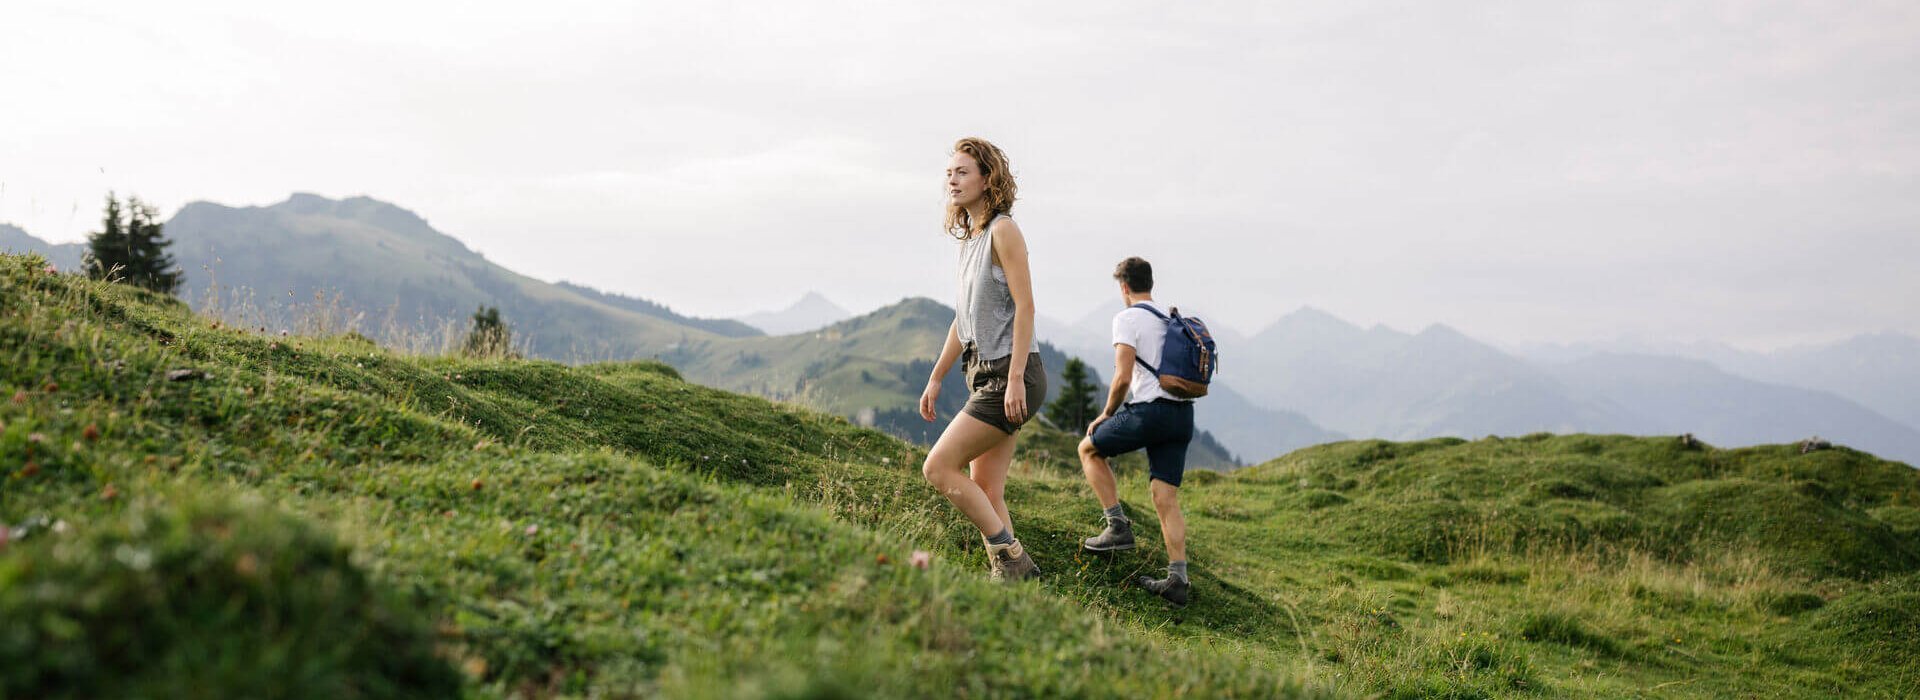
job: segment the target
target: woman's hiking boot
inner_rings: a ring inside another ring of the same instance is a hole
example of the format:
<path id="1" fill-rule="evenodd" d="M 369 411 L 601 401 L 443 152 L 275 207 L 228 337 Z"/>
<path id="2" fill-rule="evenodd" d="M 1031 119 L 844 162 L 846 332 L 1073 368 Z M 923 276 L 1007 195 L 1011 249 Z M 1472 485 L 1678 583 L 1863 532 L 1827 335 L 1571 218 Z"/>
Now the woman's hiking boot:
<path id="1" fill-rule="evenodd" d="M 1016 581 L 1037 576 L 1040 572 L 1037 566 L 1026 552 L 1018 540 L 1006 545 L 988 545 L 987 550 L 989 563 L 992 568 L 991 577 L 993 581 Z"/>
<path id="2" fill-rule="evenodd" d="M 1130 520 L 1118 518 L 1108 518 L 1106 527 L 1101 533 L 1083 540 L 1083 549 L 1090 552 L 1111 552 L 1131 549 L 1135 547 L 1135 540 Z"/>
<path id="3" fill-rule="evenodd" d="M 1170 573 L 1166 579 L 1152 579 L 1144 575 L 1137 578 L 1136 583 L 1143 588 L 1161 597 L 1177 608 L 1185 607 L 1190 599 L 1190 583 L 1185 577 Z"/>
<path id="4" fill-rule="evenodd" d="M 987 560 L 990 568 L 990 580 L 997 582 L 1002 581 L 1005 577 L 1005 569 L 998 557 L 992 555 L 992 543 L 987 540 L 987 536 L 983 534 L 982 541 L 988 552 Z"/>

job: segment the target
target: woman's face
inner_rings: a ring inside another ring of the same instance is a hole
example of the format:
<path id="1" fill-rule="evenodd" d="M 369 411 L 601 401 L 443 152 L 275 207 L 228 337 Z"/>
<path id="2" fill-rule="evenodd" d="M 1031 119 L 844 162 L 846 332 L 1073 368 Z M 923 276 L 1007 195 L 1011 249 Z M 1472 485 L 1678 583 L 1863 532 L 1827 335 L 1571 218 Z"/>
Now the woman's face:
<path id="1" fill-rule="evenodd" d="M 964 152 L 955 152 L 946 169 L 949 204 L 961 207 L 968 207 L 979 201 L 984 195 L 986 181 L 974 157 Z"/>

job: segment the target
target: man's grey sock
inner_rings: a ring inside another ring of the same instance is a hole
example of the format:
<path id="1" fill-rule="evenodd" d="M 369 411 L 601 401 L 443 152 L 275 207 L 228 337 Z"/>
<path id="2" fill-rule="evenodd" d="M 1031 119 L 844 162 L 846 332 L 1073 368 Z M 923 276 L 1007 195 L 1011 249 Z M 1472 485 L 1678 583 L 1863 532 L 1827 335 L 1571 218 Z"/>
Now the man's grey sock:
<path id="1" fill-rule="evenodd" d="M 1188 563 L 1184 560 L 1170 562 L 1168 567 L 1169 577 L 1177 579 L 1184 582 L 1188 581 L 1187 564 Z"/>
<path id="2" fill-rule="evenodd" d="M 989 545 L 1008 545 L 1014 543 L 1014 538 L 1008 529 L 1004 528 L 996 534 L 985 538 Z"/>
<path id="3" fill-rule="evenodd" d="M 1104 509 L 1104 514 L 1110 523 L 1117 522 L 1130 522 L 1125 513 L 1123 506 L 1117 502 L 1115 505 Z"/>

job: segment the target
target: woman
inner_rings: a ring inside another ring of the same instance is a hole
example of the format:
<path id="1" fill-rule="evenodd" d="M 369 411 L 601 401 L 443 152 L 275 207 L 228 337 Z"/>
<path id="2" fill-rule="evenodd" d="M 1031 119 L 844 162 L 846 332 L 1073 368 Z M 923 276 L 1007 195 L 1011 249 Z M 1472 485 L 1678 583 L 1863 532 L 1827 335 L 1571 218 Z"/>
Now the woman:
<path id="1" fill-rule="evenodd" d="M 947 170 L 948 199 L 945 229 L 960 242 L 957 314 L 920 401 L 920 414 L 933 422 L 942 379 L 957 360 L 964 362 L 970 398 L 930 451 L 922 470 L 926 478 L 982 531 L 994 580 L 1016 580 L 1038 575 L 1038 569 L 1013 534 L 1013 525 L 1004 501 L 1005 480 L 1015 451 L 1015 434 L 1045 400 L 1046 377 L 1038 355 L 1031 352 L 1035 320 L 1026 244 L 1020 228 L 1008 215 L 1016 197 L 1016 186 L 1003 151 L 981 138 L 964 138 L 957 142 Z"/>

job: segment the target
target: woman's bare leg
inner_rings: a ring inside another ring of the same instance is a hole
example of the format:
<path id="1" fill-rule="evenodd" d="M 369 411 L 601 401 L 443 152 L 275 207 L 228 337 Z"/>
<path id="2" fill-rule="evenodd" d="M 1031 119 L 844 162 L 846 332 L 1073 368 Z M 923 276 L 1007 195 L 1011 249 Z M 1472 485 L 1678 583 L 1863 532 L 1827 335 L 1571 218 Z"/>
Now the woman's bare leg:
<path id="1" fill-rule="evenodd" d="M 923 466 L 923 476 L 986 536 L 995 535 L 1005 526 L 1001 512 L 997 510 L 985 491 L 961 471 L 973 460 L 987 453 L 1003 441 L 1011 443 L 1011 436 L 965 413 L 961 413 L 953 419 L 929 453 Z"/>
<path id="2" fill-rule="evenodd" d="M 1003 526 L 1012 534 L 1014 526 L 1004 499 L 1005 484 L 1015 451 L 1016 435 L 1007 435 L 1004 440 L 970 462 L 969 476 L 980 487 L 998 515 Z"/>

